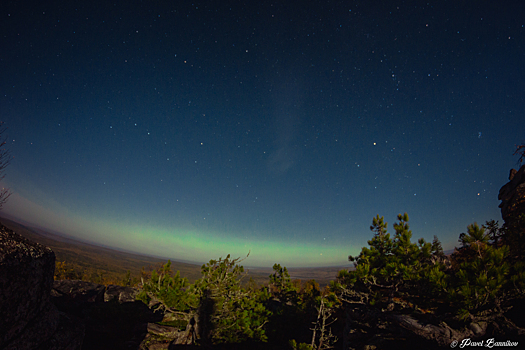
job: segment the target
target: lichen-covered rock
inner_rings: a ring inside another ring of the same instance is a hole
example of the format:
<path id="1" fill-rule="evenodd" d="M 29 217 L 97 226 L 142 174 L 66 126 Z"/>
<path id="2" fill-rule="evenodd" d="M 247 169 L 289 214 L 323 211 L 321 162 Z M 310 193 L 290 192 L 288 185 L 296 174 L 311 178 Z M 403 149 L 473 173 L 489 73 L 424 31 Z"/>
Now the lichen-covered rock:
<path id="1" fill-rule="evenodd" d="M 27 350 L 36 349 L 80 349 L 83 333 L 82 327 L 69 327 L 68 331 L 74 330 L 75 334 L 64 333 L 65 328 L 60 325 L 66 315 L 61 315 L 50 299 L 50 293 L 53 281 L 55 262 L 55 256 L 51 249 L 31 241 L 12 231 L 0 225 L 0 349 L 23 349 Z"/>

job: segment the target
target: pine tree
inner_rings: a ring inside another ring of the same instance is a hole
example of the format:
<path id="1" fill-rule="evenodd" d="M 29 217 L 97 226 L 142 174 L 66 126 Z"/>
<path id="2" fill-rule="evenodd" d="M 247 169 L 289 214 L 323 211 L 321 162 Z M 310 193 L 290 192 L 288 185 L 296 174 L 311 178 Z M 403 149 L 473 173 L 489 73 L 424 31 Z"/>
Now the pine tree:
<path id="1" fill-rule="evenodd" d="M 481 246 L 479 241 L 473 241 L 477 244 L 471 244 L 467 245 L 466 249 L 472 252 L 466 256 L 472 257 L 470 260 L 464 261 L 460 264 L 460 268 L 451 280 L 450 287 L 448 291 L 450 299 L 458 304 L 461 308 L 459 313 L 462 319 L 468 319 L 471 314 L 478 314 L 487 308 L 491 308 L 498 314 L 503 314 L 502 303 L 507 294 L 507 290 L 506 285 L 510 267 L 506 261 L 509 251 L 508 246 L 504 246 L 497 248 L 490 246 Z"/>
<path id="2" fill-rule="evenodd" d="M 231 259 L 229 254 L 225 259 L 212 260 L 201 267 L 202 277 L 193 284 L 189 284 L 186 278 L 181 278 L 179 272 L 172 274 L 170 261 L 157 270 L 152 271 L 151 276 L 148 280 L 142 280 L 142 290 L 137 298 L 145 303 L 163 311 L 166 318 L 183 321 L 182 325 L 187 326 L 188 337 L 197 338 L 202 345 L 208 345 L 220 343 L 235 343 L 248 340 L 267 341 L 265 326 L 271 313 L 267 310 L 265 305 L 270 295 L 265 289 L 242 288 L 241 280 L 244 275 L 244 269 L 239 263 L 241 259 Z"/>
<path id="3" fill-rule="evenodd" d="M 459 270 L 461 263 L 469 262 L 481 257 L 484 251 L 489 246 L 489 236 L 484 227 L 480 227 L 476 222 L 467 226 L 467 233 L 461 233 L 458 241 L 461 245 L 460 249 L 456 249 L 452 255 L 452 266 L 455 272 Z"/>
<path id="4" fill-rule="evenodd" d="M 387 223 L 378 215 L 374 218 L 370 229 L 375 233 L 373 238 L 368 243 L 370 247 L 363 247 L 358 257 L 349 256 L 349 260 L 354 262 L 356 269 L 352 271 L 340 271 L 337 283 L 347 291 L 351 288 L 353 296 L 374 304 L 386 297 L 390 303 L 395 296 L 411 299 L 411 295 L 416 296 L 420 294 L 424 297 L 418 299 L 430 299 L 433 286 L 428 282 L 433 268 L 435 273 L 445 269 L 444 264 L 440 261 L 439 266 L 435 266 L 443 254 L 440 242 L 435 236 L 433 244 L 427 242 L 423 239 L 419 239 L 417 243 L 411 242 L 412 234 L 408 223 L 409 219 L 408 213 L 398 215 L 398 222 L 394 224 L 395 234 L 392 240 L 387 230 Z"/>
<path id="5" fill-rule="evenodd" d="M 201 339 L 213 343 L 235 343 L 250 340 L 266 341 L 267 337 L 264 327 L 271 313 L 266 309 L 265 304 L 269 297 L 267 290 L 256 291 L 242 288 L 241 279 L 244 274 L 244 268 L 239 264 L 240 258 L 232 259 L 229 254 L 225 259 L 212 260 L 201 267 L 202 278 L 196 282 L 196 287 L 200 292 L 200 300 L 199 316 L 201 331 Z"/>
<path id="6" fill-rule="evenodd" d="M 296 302 L 297 295 L 298 289 L 294 286 L 292 282 L 289 274 L 286 267 L 281 267 L 281 265 L 276 263 L 273 267 L 274 273 L 269 276 L 269 285 L 271 293 L 276 297 L 283 303 L 290 302 Z"/>
<path id="7" fill-rule="evenodd" d="M 174 275 L 171 269 L 171 261 L 169 261 L 158 270 L 153 270 L 149 280 L 142 279 L 142 290 L 137 298 L 148 304 L 152 302 L 160 309 L 170 313 L 185 315 L 184 319 L 188 321 L 191 317 L 189 312 L 198 306 L 198 297 L 193 286 L 189 284 L 187 279 L 181 277 L 179 271 Z"/>

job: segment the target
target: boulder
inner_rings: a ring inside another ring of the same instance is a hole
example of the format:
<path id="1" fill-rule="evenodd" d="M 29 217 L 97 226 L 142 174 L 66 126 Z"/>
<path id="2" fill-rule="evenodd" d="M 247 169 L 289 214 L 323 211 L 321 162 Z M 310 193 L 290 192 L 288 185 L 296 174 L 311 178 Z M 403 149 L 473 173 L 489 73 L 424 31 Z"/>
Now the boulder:
<path id="1" fill-rule="evenodd" d="M 83 327 L 79 325 L 68 324 L 66 315 L 60 313 L 50 299 L 50 294 L 53 281 L 55 262 L 55 256 L 51 249 L 29 240 L 1 225 L 0 226 L 0 315 L 0 348 L 5 349 L 80 349 L 83 336 Z"/>

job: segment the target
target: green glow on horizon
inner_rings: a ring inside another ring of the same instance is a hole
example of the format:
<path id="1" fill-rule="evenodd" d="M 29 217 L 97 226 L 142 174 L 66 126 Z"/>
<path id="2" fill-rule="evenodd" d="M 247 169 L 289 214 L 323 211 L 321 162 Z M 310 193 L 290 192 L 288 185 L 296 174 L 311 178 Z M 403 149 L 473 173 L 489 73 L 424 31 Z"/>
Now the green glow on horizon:
<path id="1" fill-rule="evenodd" d="M 125 249 L 168 258 L 193 261 L 207 261 L 228 255 L 235 257 L 244 257 L 250 252 L 249 258 L 243 263 L 248 266 L 260 266 L 271 267 L 275 262 L 289 267 L 310 266 L 325 266 L 346 264 L 349 251 L 349 247 L 339 245 L 335 246 L 329 245 L 317 245 L 309 243 L 296 243 L 288 241 L 281 242 L 260 240 L 251 240 L 230 236 L 194 231 L 175 229 L 171 230 L 163 228 L 144 228 L 130 227 L 125 229 L 114 227 L 110 230 L 122 236 L 124 241 L 119 245 Z"/>
<path id="2" fill-rule="evenodd" d="M 82 216 L 82 213 L 74 213 L 56 202 L 43 203 L 16 194 L 11 198 L 10 207 L 5 211 L 16 216 L 17 212 L 25 213 L 23 219 L 38 225 L 85 241 L 135 252 L 141 254 L 151 255 L 168 259 L 181 260 L 198 263 L 202 263 L 228 255 L 244 258 L 250 252 L 249 258 L 242 263 L 246 266 L 271 267 L 275 263 L 290 267 L 306 267 L 339 266 L 348 264 L 347 255 L 354 253 L 352 247 L 344 245 L 315 244 L 295 241 L 283 232 L 281 241 L 252 238 L 249 232 L 239 236 L 232 233 L 210 232 L 206 228 L 182 227 L 177 224 L 165 225 L 169 227 L 156 227 L 151 224 L 137 224 L 133 222 L 122 222 L 103 220 L 99 218 Z"/>

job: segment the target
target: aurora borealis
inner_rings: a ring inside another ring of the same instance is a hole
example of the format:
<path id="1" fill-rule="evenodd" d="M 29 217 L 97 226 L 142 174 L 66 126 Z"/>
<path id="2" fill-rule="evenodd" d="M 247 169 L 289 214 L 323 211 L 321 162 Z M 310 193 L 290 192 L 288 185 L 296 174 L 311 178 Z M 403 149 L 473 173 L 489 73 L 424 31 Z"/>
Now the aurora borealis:
<path id="1" fill-rule="evenodd" d="M 432 2 L 312 2 L 309 6 L 287 2 L 240 3 L 236 2 L 91 2 L 83 4 L 61 1 L 51 4 L 8 1 L 1 5 L 0 118 L 7 125 L 8 147 L 14 157 L 2 182 L 14 192 L 1 213 L 41 227 L 87 241 L 136 252 L 200 263 L 229 254 L 244 257 L 250 251 L 246 266 L 350 266 L 346 257 L 357 254 L 373 235 L 369 228 L 374 215 L 386 216 L 391 234 L 397 213 L 408 212 L 414 241 L 423 236 L 429 242 L 436 234 L 446 250 L 453 248 L 469 223 L 501 219 L 497 197 L 511 167 L 516 167 L 515 145 L 525 141 L 525 19 L 524 4 Z"/>

